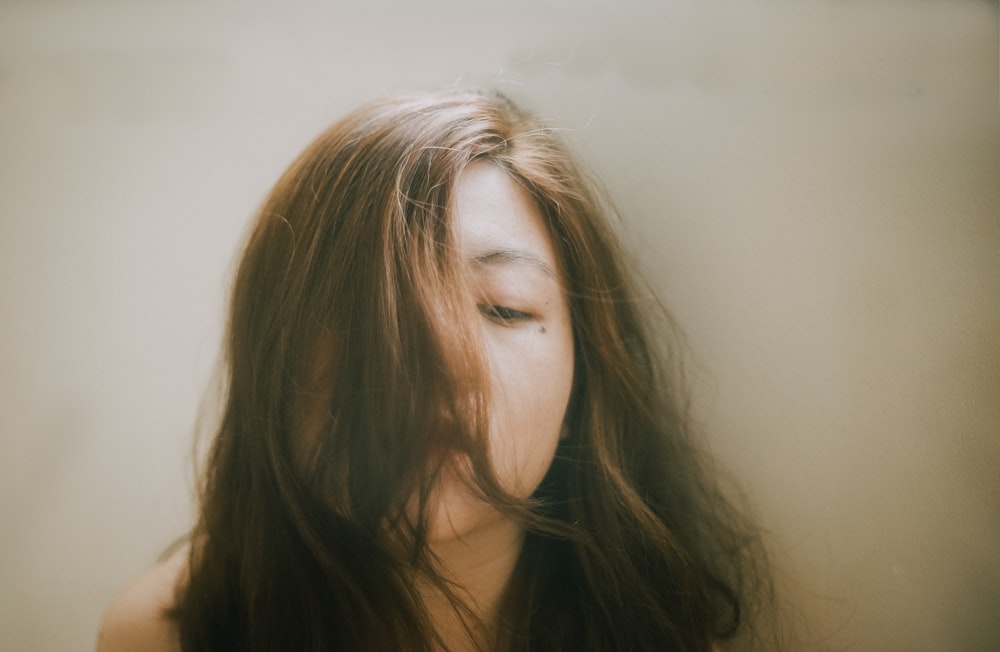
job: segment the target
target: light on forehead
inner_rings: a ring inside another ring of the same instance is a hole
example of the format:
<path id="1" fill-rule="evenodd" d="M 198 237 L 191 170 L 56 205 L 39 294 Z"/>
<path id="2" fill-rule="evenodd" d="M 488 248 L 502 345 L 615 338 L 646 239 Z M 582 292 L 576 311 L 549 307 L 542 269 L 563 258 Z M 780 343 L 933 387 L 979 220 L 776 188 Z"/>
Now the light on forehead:
<path id="1" fill-rule="evenodd" d="M 477 268 L 488 267 L 505 267 L 519 265 L 524 265 L 536 269 L 554 281 L 558 281 L 558 277 L 550 265 L 535 254 L 527 250 L 506 248 L 497 248 L 475 255 L 471 260 L 472 265 Z"/>

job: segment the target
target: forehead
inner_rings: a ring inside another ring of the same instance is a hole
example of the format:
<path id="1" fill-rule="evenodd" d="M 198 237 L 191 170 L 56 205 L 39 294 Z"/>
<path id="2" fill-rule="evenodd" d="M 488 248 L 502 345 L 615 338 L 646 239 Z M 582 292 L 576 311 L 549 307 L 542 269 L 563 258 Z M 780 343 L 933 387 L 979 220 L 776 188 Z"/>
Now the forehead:
<path id="1" fill-rule="evenodd" d="M 464 257 L 475 263 L 503 265 L 526 264 L 554 278 L 558 266 L 551 239 L 540 210 L 532 195 L 496 164 L 475 161 L 464 170 L 456 181 L 453 198 L 453 224 L 458 245 Z"/>

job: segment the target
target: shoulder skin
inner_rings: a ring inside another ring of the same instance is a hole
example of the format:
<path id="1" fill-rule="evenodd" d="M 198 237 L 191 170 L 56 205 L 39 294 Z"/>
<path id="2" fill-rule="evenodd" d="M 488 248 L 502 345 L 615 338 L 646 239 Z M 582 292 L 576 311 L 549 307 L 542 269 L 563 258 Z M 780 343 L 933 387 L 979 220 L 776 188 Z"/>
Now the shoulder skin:
<path id="1" fill-rule="evenodd" d="M 157 563 L 130 581 L 116 596 L 105 611 L 98 636 L 96 652 L 133 652 L 139 650 L 146 652 L 181 652 L 175 624 L 167 618 L 166 613 L 174 604 L 176 588 L 186 572 L 188 559 L 186 547 L 165 560 Z"/>

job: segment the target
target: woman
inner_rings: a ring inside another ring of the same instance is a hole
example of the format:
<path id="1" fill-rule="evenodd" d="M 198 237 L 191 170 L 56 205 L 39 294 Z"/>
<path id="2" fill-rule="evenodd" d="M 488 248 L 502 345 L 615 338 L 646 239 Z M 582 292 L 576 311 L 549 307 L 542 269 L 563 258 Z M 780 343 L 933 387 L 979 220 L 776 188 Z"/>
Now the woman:
<path id="1" fill-rule="evenodd" d="M 343 118 L 315 141 L 284 174 L 266 201 L 249 237 L 235 280 L 226 346 L 227 392 L 224 411 L 203 477 L 200 518 L 186 549 L 137 579 L 110 608 L 102 632 L 101 650 L 707 650 L 757 626 L 746 618 L 769 586 L 753 531 L 719 494 L 692 441 L 657 328 L 650 328 L 602 202 L 552 131 L 503 97 L 469 93 L 411 95 L 372 103 Z"/>

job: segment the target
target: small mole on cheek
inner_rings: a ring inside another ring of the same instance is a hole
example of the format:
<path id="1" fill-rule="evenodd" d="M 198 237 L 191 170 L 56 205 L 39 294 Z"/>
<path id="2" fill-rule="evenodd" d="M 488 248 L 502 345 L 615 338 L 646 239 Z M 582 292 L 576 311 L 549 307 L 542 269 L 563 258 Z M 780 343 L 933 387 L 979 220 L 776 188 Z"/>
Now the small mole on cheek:
<path id="1" fill-rule="evenodd" d="M 539 325 L 539 333 L 542 334 L 546 333 L 546 329 L 545 329 L 544 325 Z"/>

